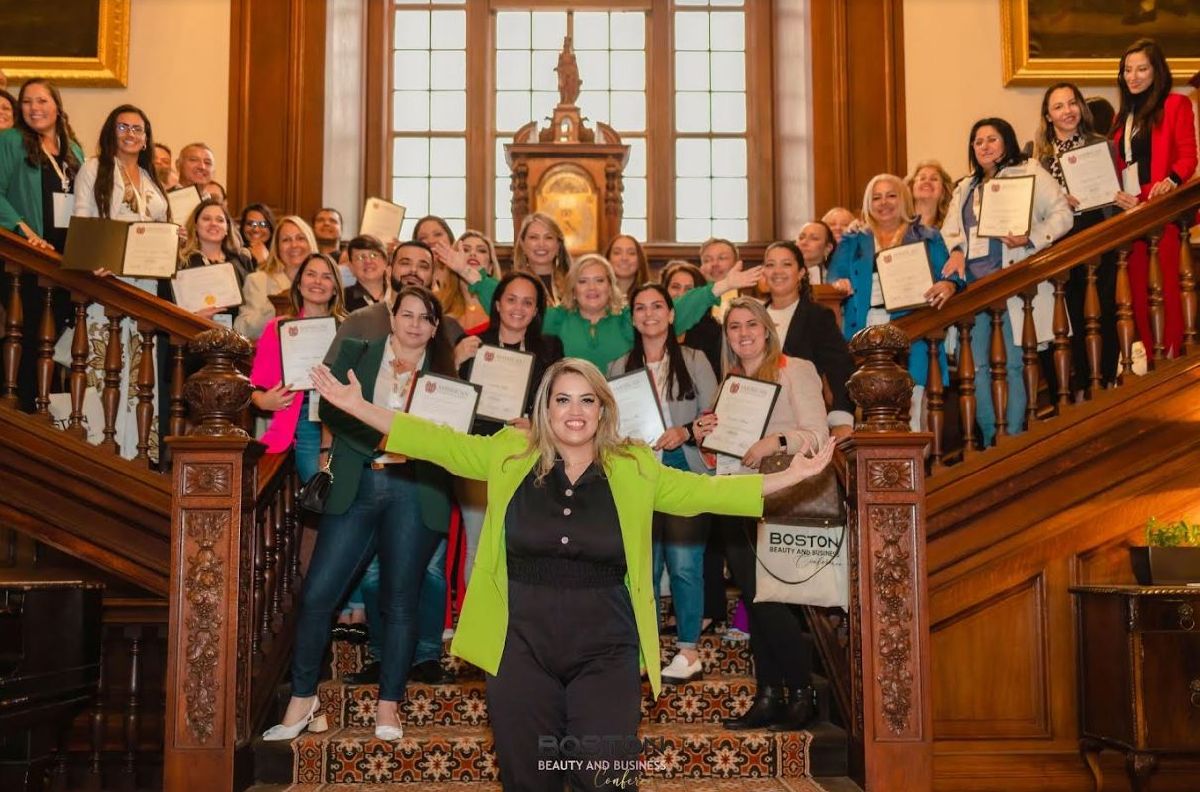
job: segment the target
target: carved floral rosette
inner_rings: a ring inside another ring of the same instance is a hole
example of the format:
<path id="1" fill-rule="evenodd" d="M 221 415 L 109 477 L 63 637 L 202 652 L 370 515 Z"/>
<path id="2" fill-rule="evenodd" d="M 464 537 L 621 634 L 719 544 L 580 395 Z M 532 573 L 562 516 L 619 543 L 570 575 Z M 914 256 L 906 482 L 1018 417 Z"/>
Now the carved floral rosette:
<path id="1" fill-rule="evenodd" d="M 855 334 L 849 343 L 850 351 L 864 362 L 850 378 L 847 384 L 850 396 L 861 409 L 862 421 L 856 425 L 855 430 L 873 432 L 908 432 L 910 427 L 905 417 L 909 409 L 914 383 L 912 376 L 897 363 L 897 358 L 909 350 L 909 340 L 903 332 L 890 323 L 866 328 Z"/>
<path id="2" fill-rule="evenodd" d="M 248 437 L 247 433 L 238 425 L 239 416 L 249 403 L 253 388 L 248 379 L 239 369 L 239 364 L 244 364 L 253 352 L 253 344 L 242 335 L 226 328 L 214 328 L 201 333 L 188 344 L 190 351 L 203 357 L 206 361 L 204 366 L 186 381 L 183 395 L 191 410 L 193 421 L 192 435 Z"/>

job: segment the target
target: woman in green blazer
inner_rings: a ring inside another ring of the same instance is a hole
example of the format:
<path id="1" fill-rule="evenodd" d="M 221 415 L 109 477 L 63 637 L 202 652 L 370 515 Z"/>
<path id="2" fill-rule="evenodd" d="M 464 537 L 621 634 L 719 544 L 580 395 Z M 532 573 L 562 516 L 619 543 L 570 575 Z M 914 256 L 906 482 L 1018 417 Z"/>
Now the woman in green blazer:
<path id="1" fill-rule="evenodd" d="M 798 455 L 783 473 L 715 479 L 662 466 L 647 445 L 618 438 L 617 405 L 599 369 L 584 360 L 569 358 L 550 366 L 538 389 L 529 432 L 509 427 L 492 436 L 465 435 L 367 402 L 353 370 L 346 385 L 329 369 L 314 369 L 313 381 L 324 400 L 387 435 L 387 451 L 432 462 L 459 476 L 488 481 L 488 505 L 477 559 L 451 652 L 487 671 L 488 705 L 505 789 L 562 789 L 564 774 L 538 771 L 536 758 L 555 758 L 544 751 L 547 737 L 619 736 L 600 745 L 594 760 L 635 759 L 641 695 L 639 667 L 646 670 L 654 696 L 660 689 L 659 647 L 651 571 L 651 524 L 654 511 L 689 516 L 705 512 L 760 516 L 765 496 L 823 470 L 833 453 L 831 442 L 811 459 Z M 582 771 L 572 777 L 573 789 L 604 784 L 603 774 Z"/>
<path id="2" fill-rule="evenodd" d="M 18 112 L 14 128 L 0 131 L 0 226 L 21 235 L 34 247 L 63 252 L 69 219 L 74 213 L 74 180 L 84 160 L 83 152 L 70 126 L 59 91 L 46 79 L 31 79 L 22 86 L 18 99 Z M 25 310 L 22 348 L 18 376 L 18 398 L 21 409 L 32 410 L 35 402 L 37 361 L 44 294 L 32 272 L 20 276 L 20 293 Z M 63 332 L 72 313 L 68 291 L 52 290 L 52 307 L 56 338 Z"/>
<path id="3" fill-rule="evenodd" d="M 320 420 L 333 436 L 331 447 L 321 451 L 334 477 L 301 597 L 292 667 L 293 699 L 283 723 L 265 732 L 265 740 L 292 739 L 306 726 L 318 707 L 317 690 L 321 662 L 329 643 L 333 615 L 359 574 L 378 553 L 380 620 L 372 626 L 380 644 L 380 700 L 377 711 L 376 737 L 394 741 L 402 736 L 398 713 L 416 646 L 418 601 L 425 570 L 449 526 L 451 481 L 446 471 L 429 462 L 402 458 L 385 450 L 383 433 L 325 399 L 319 406 Z M 391 335 L 368 341 L 345 337 L 336 349 L 333 370 L 343 377 L 352 368 L 362 376 L 356 382 L 361 400 L 376 403 L 385 413 L 404 408 L 413 378 L 423 370 L 454 377 L 452 349 L 439 331 L 442 319 L 440 304 L 427 288 L 404 287 L 393 302 Z"/>

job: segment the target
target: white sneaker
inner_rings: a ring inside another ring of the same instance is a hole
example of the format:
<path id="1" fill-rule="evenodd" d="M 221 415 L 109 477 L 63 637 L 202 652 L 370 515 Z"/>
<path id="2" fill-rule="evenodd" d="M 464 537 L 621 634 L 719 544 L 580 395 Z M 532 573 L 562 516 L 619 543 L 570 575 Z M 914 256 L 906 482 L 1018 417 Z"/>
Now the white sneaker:
<path id="1" fill-rule="evenodd" d="M 681 684 L 700 679 L 703 672 L 703 667 L 699 657 L 695 662 L 690 664 L 684 654 L 680 651 L 662 671 L 662 682 L 670 684 Z"/>

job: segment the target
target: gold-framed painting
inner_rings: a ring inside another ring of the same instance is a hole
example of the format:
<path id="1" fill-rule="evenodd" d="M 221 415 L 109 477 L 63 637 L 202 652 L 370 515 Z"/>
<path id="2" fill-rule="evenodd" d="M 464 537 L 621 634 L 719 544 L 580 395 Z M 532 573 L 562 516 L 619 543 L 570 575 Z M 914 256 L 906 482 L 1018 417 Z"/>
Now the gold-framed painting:
<path id="1" fill-rule="evenodd" d="M 11 82 L 20 83 L 35 77 L 47 78 L 60 85 L 122 87 L 127 86 L 130 31 L 130 0 L 0 0 L 0 67 Z"/>
<path id="2" fill-rule="evenodd" d="M 1200 68 L 1200 4 L 1195 0 L 1001 0 L 1003 72 L 1005 85 L 1047 85 L 1062 80 L 1091 85 L 1115 85 L 1121 53 L 1138 38 L 1153 38 L 1164 48 L 1177 85 L 1187 82 Z"/>

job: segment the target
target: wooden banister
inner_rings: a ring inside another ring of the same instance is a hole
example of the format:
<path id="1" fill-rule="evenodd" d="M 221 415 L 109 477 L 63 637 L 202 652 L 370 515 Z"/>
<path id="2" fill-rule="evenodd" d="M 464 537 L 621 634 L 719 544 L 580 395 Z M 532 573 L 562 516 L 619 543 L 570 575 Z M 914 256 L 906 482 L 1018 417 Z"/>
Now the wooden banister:
<path id="1" fill-rule="evenodd" d="M 914 339 L 963 321 L 972 321 L 976 314 L 993 306 L 1002 305 L 1007 299 L 1069 270 L 1081 263 L 1158 231 L 1163 226 L 1200 206 L 1200 179 L 1193 179 L 1170 193 L 1058 242 L 1026 259 L 1018 265 L 989 275 L 971 284 L 970 288 L 958 294 L 941 310 L 923 309 L 896 320 L 892 324 Z"/>
<path id="2" fill-rule="evenodd" d="M 894 361 L 910 346 L 905 335 L 890 324 L 863 329 L 850 342 L 851 351 L 865 362 L 848 383 L 850 395 L 860 407 L 862 418 L 851 437 L 840 445 L 848 503 L 848 561 L 850 572 L 849 620 L 851 679 L 851 774 L 867 792 L 930 792 L 933 788 L 933 750 L 930 637 L 925 549 L 925 451 L 933 437 L 910 432 L 906 418 L 913 387 L 912 377 Z"/>

